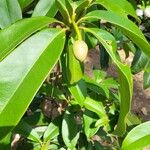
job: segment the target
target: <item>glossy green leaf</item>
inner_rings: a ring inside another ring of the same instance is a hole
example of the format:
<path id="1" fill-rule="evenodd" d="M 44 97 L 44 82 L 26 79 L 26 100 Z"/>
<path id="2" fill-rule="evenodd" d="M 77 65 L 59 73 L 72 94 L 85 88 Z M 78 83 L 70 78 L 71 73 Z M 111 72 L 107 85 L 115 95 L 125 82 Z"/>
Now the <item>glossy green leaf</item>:
<path id="1" fill-rule="evenodd" d="M 78 140 L 79 136 L 78 128 L 77 124 L 75 120 L 75 116 L 67 110 L 65 111 L 67 112 L 65 112 L 62 124 L 62 136 L 65 144 L 69 149 L 74 150 Z"/>
<path id="2" fill-rule="evenodd" d="M 85 110 L 83 116 L 83 121 L 84 133 L 85 133 L 87 138 L 89 139 L 93 137 L 95 133 L 99 130 L 99 127 L 95 127 L 95 125 L 94 125 L 97 119 L 95 116 L 96 115 L 92 112 L 87 110 Z"/>
<path id="3" fill-rule="evenodd" d="M 77 2 L 77 6 L 75 12 L 77 13 L 75 14 L 82 13 L 85 8 L 89 5 L 90 1 L 84 0 L 83 1 Z"/>
<path id="4" fill-rule="evenodd" d="M 32 16 L 46 16 L 46 15 L 50 17 L 54 17 L 57 11 L 57 9 L 56 5 L 55 0 L 40 0 L 37 4 L 33 12 Z"/>
<path id="5" fill-rule="evenodd" d="M 92 33 L 101 43 L 105 48 L 112 59 L 117 66 L 118 67 L 119 81 L 120 86 L 119 87 L 120 97 L 121 101 L 120 108 L 120 113 L 117 125 L 117 127 L 114 133 L 120 135 L 121 135 L 125 132 L 126 128 L 126 116 L 128 113 L 129 112 L 132 98 L 133 85 L 132 76 L 129 66 L 123 64 L 119 62 L 115 54 L 116 46 L 114 37 L 109 33 L 107 31 L 95 28 L 84 28 L 85 31 L 88 32 Z M 125 91 L 127 92 L 124 92 Z"/>
<path id="6" fill-rule="evenodd" d="M 72 0 L 65 0 L 65 3 L 67 8 L 70 15 L 71 17 L 73 15 L 74 9 L 72 5 L 73 5 L 73 4 Z"/>
<path id="7" fill-rule="evenodd" d="M 143 80 L 143 85 L 144 89 L 146 89 L 150 87 L 150 64 L 149 62 L 144 72 L 143 78 L 144 82 Z"/>
<path id="8" fill-rule="evenodd" d="M 22 14 L 20 6 L 17 0 L 0 0 L 0 28 L 2 28 L 2 29 L 15 22 L 18 20 L 22 19 Z"/>
<path id="9" fill-rule="evenodd" d="M 110 100 L 114 100 L 114 101 L 118 100 L 118 95 L 117 95 L 109 90 L 110 87 L 112 87 L 112 84 L 111 86 L 106 83 L 108 82 L 104 83 L 100 83 L 100 82 L 98 83 L 94 80 L 88 77 L 89 76 L 84 76 L 84 79 L 86 83 L 87 87 L 87 88 L 96 93 L 100 95 L 102 95 L 108 99 Z M 113 84 L 114 88 L 118 88 L 118 83 L 117 86 L 115 82 L 115 87 Z"/>
<path id="10" fill-rule="evenodd" d="M 136 14 L 134 9 L 132 5 L 126 0 L 116 0 L 114 4 L 114 0 L 96 0 L 96 3 L 100 4 L 107 9 L 112 11 L 118 14 L 119 15 L 123 15 L 121 16 L 127 17 L 127 15 L 130 15 L 135 18 L 139 21 L 140 21 Z"/>
<path id="11" fill-rule="evenodd" d="M 0 61 L 6 57 L 12 50 L 22 42 L 28 37 L 37 31 L 41 29 L 47 25 L 53 22 L 55 22 L 55 19 L 53 19 L 46 17 L 37 17 L 35 18 L 25 19 L 18 22 L 0 31 Z"/>
<path id="12" fill-rule="evenodd" d="M 33 141 L 36 142 L 41 143 L 40 137 L 36 131 L 27 123 L 24 121 L 23 121 L 19 122 L 19 123 L 16 127 L 13 132 L 20 134 L 28 139 Z"/>
<path id="13" fill-rule="evenodd" d="M 32 3 L 34 0 L 18 0 L 19 3 L 22 9 L 23 9 Z"/>
<path id="14" fill-rule="evenodd" d="M 78 18 L 84 15 L 84 11 L 89 4 L 90 2 L 87 0 L 83 0 L 81 1 L 77 1 L 75 4 L 75 10 L 76 16 L 76 20 L 80 19 Z"/>
<path id="15" fill-rule="evenodd" d="M 11 148 L 11 139 L 12 133 L 9 133 L 4 139 L 0 141 L 0 149 L 5 150 L 10 150 Z"/>
<path id="16" fill-rule="evenodd" d="M 59 10 L 65 22 L 65 23 L 69 24 L 71 21 L 69 13 L 66 7 L 62 1 L 63 0 L 56 0 L 56 3 Z"/>
<path id="17" fill-rule="evenodd" d="M 85 35 L 85 41 L 88 46 L 89 49 L 95 48 L 98 42 L 96 38 L 91 36 L 92 35 L 86 34 Z"/>
<path id="18" fill-rule="evenodd" d="M 76 100 L 78 104 L 82 107 L 85 100 L 85 98 L 87 95 L 87 91 L 85 82 L 82 80 L 79 81 L 79 82 L 74 85 L 70 86 L 69 89 L 69 90 L 73 96 L 75 100 L 75 102 Z"/>
<path id="19" fill-rule="evenodd" d="M 114 12 L 102 10 L 97 10 L 92 12 L 91 12 L 84 16 L 80 21 L 85 20 L 102 19 L 111 23 L 118 26 L 123 32 L 126 35 L 143 51 L 150 59 L 150 44 L 149 44 L 139 28 L 131 21 L 120 16 L 114 13 Z"/>
<path id="20" fill-rule="evenodd" d="M 12 53 L 1 62 L 0 63 L 0 100 L 1 98 L 0 105 L 0 140 L 4 137 L 14 128 L 21 118 L 25 112 L 32 100 L 38 90 L 43 82 L 58 60 L 63 49 L 64 45 L 65 36 L 64 34 L 64 30 L 52 29 L 46 29 L 32 36 L 15 49 Z"/>
<path id="21" fill-rule="evenodd" d="M 110 98 L 109 95 L 109 91 L 108 87 L 104 86 L 99 83 L 98 83 L 89 77 L 88 76 L 84 76 L 84 80 L 86 81 L 87 85 L 87 87 L 96 93 L 100 94 L 106 97 L 106 98 Z"/>
<path id="22" fill-rule="evenodd" d="M 73 51 L 73 46 L 71 42 L 69 42 L 67 50 L 67 71 L 66 69 L 67 73 L 66 71 L 68 82 L 71 84 L 73 84 L 77 82 L 82 78 L 83 74 L 82 63 L 81 65 L 80 61 L 75 58 Z"/>
<path id="23" fill-rule="evenodd" d="M 148 57 L 144 54 L 141 50 L 137 49 L 134 56 L 131 66 L 131 70 L 133 74 L 139 73 L 141 71 L 145 68 L 149 61 Z"/>
<path id="24" fill-rule="evenodd" d="M 102 102 L 97 101 L 90 98 L 91 97 L 86 97 L 86 99 L 84 103 L 85 108 L 91 111 L 96 113 L 100 118 L 107 118 L 107 115 L 103 105 Z"/>
<path id="25" fill-rule="evenodd" d="M 95 150 L 104 150 L 104 145 L 103 147 L 99 141 L 94 141 L 94 144 Z"/>
<path id="26" fill-rule="evenodd" d="M 127 125 L 129 126 L 136 125 L 141 123 L 141 121 L 137 116 L 130 112 L 127 114 L 126 121 L 127 119 Z"/>
<path id="27" fill-rule="evenodd" d="M 45 142 L 53 139 L 59 135 L 59 124 L 61 124 L 61 123 L 60 121 L 58 125 L 57 117 L 55 121 L 56 122 L 51 122 L 48 126 L 45 132 L 44 133 L 43 138 Z"/>
<path id="28" fill-rule="evenodd" d="M 137 126 L 130 131 L 125 138 L 123 142 L 122 147 L 121 149 L 124 150 L 138 150 L 142 149 L 147 146 L 150 146 L 150 121 L 143 123 Z"/>

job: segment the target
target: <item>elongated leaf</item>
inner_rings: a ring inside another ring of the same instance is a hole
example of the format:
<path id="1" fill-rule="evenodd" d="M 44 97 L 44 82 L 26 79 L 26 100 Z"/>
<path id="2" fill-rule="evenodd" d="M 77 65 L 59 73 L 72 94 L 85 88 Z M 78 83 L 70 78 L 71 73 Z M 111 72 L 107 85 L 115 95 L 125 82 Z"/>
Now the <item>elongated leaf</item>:
<path id="1" fill-rule="evenodd" d="M 146 89 L 150 87 L 150 62 L 147 66 L 147 69 L 146 67 L 143 77 L 143 81 L 144 79 L 143 85 L 144 89 Z"/>
<path id="2" fill-rule="evenodd" d="M 23 9 L 32 3 L 34 0 L 18 0 L 19 3 L 22 9 Z"/>
<path id="3" fill-rule="evenodd" d="M 145 68 L 149 61 L 148 57 L 140 50 L 138 48 L 137 51 L 135 53 L 134 58 L 132 62 L 131 69 L 133 74 L 139 73 L 141 71 Z"/>
<path id="4" fill-rule="evenodd" d="M 142 149 L 147 146 L 150 146 L 150 121 L 143 123 L 137 126 L 131 130 L 125 138 L 122 145 L 122 150 L 137 150 Z"/>
<path id="5" fill-rule="evenodd" d="M 9 133 L 4 139 L 0 141 L 0 149 L 6 150 L 10 150 L 11 148 L 11 139 L 12 133 Z"/>
<path id="6" fill-rule="evenodd" d="M 62 136 L 65 143 L 65 144 L 69 149 L 74 150 L 78 140 L 79 136 L 78 128 L 73 114 L 71 114 L 67 109 L 64 115 L 64 118 L 62 124 Z"/>
<path id="7" fill-rule="evenodd" d="M 107 9 L 112 11 L 118 14 L 119 15 L 123 15 L 121 16 L 127 17 L 127 15 L 130 15 L 135 18 L 139 21 L 140 21 L 137 16 L 133 7 L 127 0 L 116 0 L 114 4 L 114 0 L 96 0 L 96 3 L 100 4 Z"/>
<path id="8" fill-rule="evenodd" d="M 80 20 L 80 21 L 85 20 L 102 19 L 103 19 L 109 22 L 118 26 L 122 30 L 124 34 L 128 36 L 144 53 L 150 58 L 150 44 L 149 44 L 144 36 L 140 30 L 134 23 L 129 20 L 122 17 L 112 12 L 103 10 L 97 10 L 89 13 Z"/>
<path id="9" fill-rule="evenodd" d="M 2 29 L 22 18 L 22 14 L 20 6 L 17 0 L 0 0 L 0 28 L 2 28 Z"/>
<path id="10" fill-rule="evenodd" d="M 43 138 L 44 142 L 50 141 L 59 135 L 59 129 L 61 125 L 62 121 L 61 117 L 56 117 L 48 126 L 45 132 L 44 133 Z"/>
<path id="11" fill-rule="evenodd" d="M 76 15 L 76 20 L 78 20 L 80 16 L 81 17 L 83 14 L 84 16 L 84 11 L 88 5 L 89 5 L 90 1 L 84 0 L 80 1 L 78 1 L 74 4 L 76 4 L 75 8 L 76 7 L 75 11 Z"/>
<path id="12" fill-rule="evenodd" d="M 56 3 L 61 14 L 62 15 L 64 20 L 67 24 L 71 22 L 69 13 L 67 9 L 62 0 L 56 0 L 57 3 Z"/>
<path id="13" fill-rule="evenodd" d="M 32 128 L 29 124 L 24 121 L 21 121 L 16 127 L 14 130 L 14 132 L 20 134 L 28 139 L 29 139 L 36 142 L 41 143 L 40 137 L 37 132 L 33 129 Z"/>
<path id="14" fill-rule="evenodd" d="M 52 140 L 54 138 L 59 135 L 59 127 L 54 124 L 55 123 L 50 123 L 45 132 L 43 137 L 44 141 Z"/>
<path id="15" fill-rule="evenodd" d="M 93 126 L 91 125 L 97 121 L 96 117 L 95 119 L 95 114 L 93 112 L 86 110 L 85 109 L 83 116 L 84 131 L 85 134 L 88 139 L 92 138 L 94 134 L 98 131 L 99 127 L 95 127 L 93 124 Z"/>
<path id="16" fill-rule="evenodd" d="M 72 15 L 74 10 L 72 9 L 74 9 L 72 5 L 73 1 L 72 3 L 72 0 L 65 0 L 65 3 L 67 8 L 70 15 L 71 17 Z"/>
<path id="17" fill-rule="evenodd" d="M 141 123 L 141 121 L 137 116 L 130 112 L 129 112 L 127 116 L 127 120 L 126 118 L 127 122 L 128 127 L 129 126 L 136 125 Z"/>
<path id="18" fill-rule="evenodd" d="M 85 100 L 85 98 L 87 95 L 87 91 L 85 83 L 83 80 L 80 80 L 79 82 L 74 85 L 70 86 L 69 89 L 69 90 L 73 96 L 75 100 L 75 102 L 76 100 L 81 107 L 82 107 Z"/>
<path id="19" fill-rule="evenodd" d="M 56 5 L 55 0 L 40 0 L 37 4 L 33 12 L 32 16 L 46 16 L 46 15 L 50 17 L 54 17 L 57 11 L 57 9 Z"/>
<path id="20" fill-rule="evenodd" d="M 120 87 L 119 87 L 121 103 L 120 106 L 120 113 L 118 122 L 117 127 L 115 133 L 116 134 L 121 135 L 125 132 L 126 128 L 126 116 L 128 113 L 130 109 L 131 101 L 132 97 L 133 85 L 132 77 L 130 69 L 127 65 L 124 65 L 118 61 L 116 57 L 114 51 L 115 53 L 116 47 L 115 40 L 111 34 L 104 30 L 99 29 L 95 28 L 91 28 L 91 29 L 84 28 L 84 30 L 93 34 L 101 43 L 105 48 L 110 56 L 117 66 L 118 67 L 119 79 Z M 127 92 L 124 92 L 125 91 Z"/>
<path id="21" fill-rule="evenodd" d="M 0 63 L 0 120 L 0 139 L 6 136 L 8 132 L 10 132 L 16 125 L 19 121 L 22 116 L 25 112 L 32 100 L 37 91 L 48 74 L 52 69 L 59 58 L 63 48 L 65 39 L 64 34 L 64 30 L 52 29 L 46 29 L 31 37 L 24 42 L 14 51 Z"/>
<path id="22" fill-rule="evenodd" d="M 80 2 L 77 2 L 77 6 L 75 11 L 77 15 L 78 15 L 83 12 L 84 9 L 89 5 L 90 1 L 84 0 Z M 78 3 L 79 3 L 79 4 L 78 5 Z"/>
<path id="23" fill-rule="evenodd" d="M 109 95 L 109 91 L 108 87 L 101 85 L 103 84 L 95 83 L 97 82 L 87 76 L 84 76 L 84 80 L 86 81 L 87 85 L 87 87 L 96 93 L 100 94 L 106 97 L 106 98 L 110 98 Z"/>
<path id="24" fill-rule="evenodd" d="M 99 102 L 94 100 L 89 97 L 87 97 L 84 103 L 85 108 L 86 108 L 91 111 L 96 113 L 100 118 L 107 118 L 107 116 L 103 105 L 102 102 Z"/>
<path id="25" fill-rule="evenodd" d="M 0 31 L 0 61 L 6 57 L 10 52 L 24 40 L 32 34 L 37 31 L 44 27 L 50 23 L 55 22 L 55 20 L 47 17 L 39 17 L 35 18 L 26 19 L 19 21 L 12 25 L 7 28 Z"/>

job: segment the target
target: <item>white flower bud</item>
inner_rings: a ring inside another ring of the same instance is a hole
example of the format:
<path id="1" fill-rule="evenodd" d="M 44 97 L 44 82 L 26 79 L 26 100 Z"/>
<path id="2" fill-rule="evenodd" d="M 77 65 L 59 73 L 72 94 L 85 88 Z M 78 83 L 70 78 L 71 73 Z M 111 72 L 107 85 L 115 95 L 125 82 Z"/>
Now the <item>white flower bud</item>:
<path id="1" fill-rule="evenodd" d="M 150 18 L 150 6 L 149 6 L 147 7 L 146 7 L 144 11 L 144 15 L 149 18 Z"/>
<path id="2" fill-rule="evenodd" d="M 75 56 L 78 60 L 82 62 L 83 61 L 86 59 L 88 51 L 88 47 L 86 43 L 85 42 L 81 40 L 78 40 L 74 42 L 73 47 L 73 51 Z"/>
<path id="3" fill-rule="evenodd" d="M 143 10 L 141 9 L 137 9 L 136 12 L 137 16 L 142 17 L 143 15 Z"/>

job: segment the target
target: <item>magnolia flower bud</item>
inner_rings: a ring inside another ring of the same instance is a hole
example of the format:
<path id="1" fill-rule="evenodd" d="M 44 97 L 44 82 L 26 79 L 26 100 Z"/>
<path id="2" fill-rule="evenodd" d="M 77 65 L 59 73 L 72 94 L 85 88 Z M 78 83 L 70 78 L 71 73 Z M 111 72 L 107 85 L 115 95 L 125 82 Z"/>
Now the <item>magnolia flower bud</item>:
<path id="1" fill-rule="evenodd" d="M 88 51 L 88 47 L 86 43 L 85 42 L 81 40 L 78 40 L 74 42 L 73 45 L 73 49 L 74 55 L 78 60 L 82 62 L 83 61 L 86 59 Z"/>
<path id="2" fill-rule="evenodd" d="M 150 6 L 147 6 L 144 10 L 144 15 L 149 18 L 150 18 Z"/>
<path id="3" fill-rule="evenodd" d="M 137 16 L 142 17 L 143 15 L 143 10 L 141 9 L 137 9 L 136 12 Z"/>

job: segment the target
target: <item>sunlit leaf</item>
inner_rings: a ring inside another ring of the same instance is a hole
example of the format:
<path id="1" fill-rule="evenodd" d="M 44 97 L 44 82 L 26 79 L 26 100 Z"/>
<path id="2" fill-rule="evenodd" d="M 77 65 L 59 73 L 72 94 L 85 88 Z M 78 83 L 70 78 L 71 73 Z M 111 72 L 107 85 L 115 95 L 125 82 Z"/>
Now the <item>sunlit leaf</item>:
<path id="1" fill-rule="evenodd" d="M 13 52 L 0 63 L 0 70 L 4 70 L 0 72 L 0 100 L 1 98 L 0 105 L 0 139 L 6 136 L 17 124 L 27 109 L 33 98 L 43 82 L 58 60 L 63 49 L 65 37 L 64 36 L 64 30 L 56 29 L 46 29 L 32 36 L 15 49 Z"/>
<path id="2" fill-rule="evenodd" d="M 122 145 L 122 150 L 136 150 L 143 149 L 145 147 L 150 145 L 150 121 L 143 123 L 137 126 L 130 131 L 125 138 Z"/>

